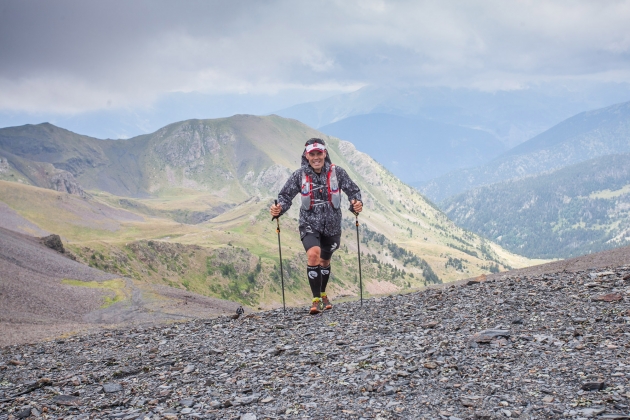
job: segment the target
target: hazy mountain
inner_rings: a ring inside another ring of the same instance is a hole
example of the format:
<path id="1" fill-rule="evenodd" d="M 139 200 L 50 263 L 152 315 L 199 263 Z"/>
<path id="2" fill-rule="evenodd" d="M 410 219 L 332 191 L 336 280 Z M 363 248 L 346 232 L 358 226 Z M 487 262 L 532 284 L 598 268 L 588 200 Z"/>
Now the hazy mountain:
<path id="1" fill-rule="evenodd" d="M 280 279 L 278 275 L 277 236 L 267 208 L 291 172 L 298 168 L 305 139 L 319 135 L 328 141 L 332 161 L 345 168 L 362 189 L 366 211 L 361 217 L 364 286 L 369 293 L 384 293 L 434 282 L 445 281 L 532 263 L 453 225 L 446 216 L 419 194 L 350 143 L 327 136 L 299 122 L 275 116 L 259 117 L 240 115 L 229 118 L 210 120 L 188 120 L 172 124 L 150 134 L 119 141 L 93 139 L 47 124 L 0 129 L 0 179 L 18 182 L 0 182 L 0 199 L 18 216 L 46 231 L 61 234 L 78 258 L 97 268 L 145 281 L 179 286 L 195 292 L 240 301 L 252 306 L 278 304 Z M 295 302 L 308 300 L 308 288 L 303 278 L 304 253 L 297 234 L 297 203 L 283 219 L 283 251 L 288 300 Z M 336 257 L 333 291 L 337 295 L 358 293 L 354 218 L 346 211 L 342 245 Z M 63 172 L 85 192 L 84 196 L 34 188 L 25 184 L 55 189 L 48 178 L 53 170 Z"/>
<path id="2" fill-rule="evenodd" d="M 4 156 L 14 170 L 12 177 L 26 183 L 48 189 L 51 177 L 64 176 L 71 183 L 77 182 L 85 188 L 107 191 L 114 194 L 139 196 L 147 194 L 143 180 L 145 167 L 139 162 L 142 158 L 141 153 L 146 144 L 146 139 L 139 138 L 132 142 L 109 140 L 102 140 L 77 134 L 44 122 L 44 124 L 30 125 L 0 129 L 0 156 Z M 67 191 L 62 188 L 53 188 L 62 191 Z M 3 179 L 8 179 L 6 173 Z"/>
<path id="3" fill-rule="evenodd" d="M 581 113 L 564 121 L 541 134 L 514 148 L 509 150 L 486 164 L 474 168 L 458 170 L 437 178 L 419 188 L 425 195 L 438 202 L 465 191 L 476 187 L 552 170 L 604 155 L 630 152 L 630 101 L 593 111 Z"/>
<path id="4" fill-rule="evenodd" d="M 204 119 L 226 117 L 236 114 L 248 114 L 265 115 L 282 108 L 307 101 L 324 99 L 336 93 L 328 91 L 318 91 L 297 88 L 272 94 L 258 93 L 206 94 L 198 92 L 171 92 L 163 94 L 148 106 L 129 107 L 114 103 L 103 109 L 75 114 L 69 114 L 50 112 L 25 112 L 0 110 L 0 127 L 17 126 L 47 121 L 59 127 L 63 127 L 77 133 L 85 133 L 97 138 L 125 139 L 155 131 L 171 122 L 195 118 Z"/>
<path id="5" fill-rule="evenodd" d="M 456 169 L 475 166 L 481 162 L 486 162 L 506 149 L 501 142 L 487 132 L 424 119 L 413 119 L 387 114 L 369 114 L 350 117 L 319 128 L 321 132 L 350 141 L 357 147 L 371 156 L 405 182 L 412 185 L 426 181 Z"/>
<path id="6" fill-rule="evenodd" d="M 437 87 L 393 88 L 369 86 L 351 93 L 337 95 L 324 100 L 297 105 L 275 112 L 279 115 L 297 119 L 313 127 L 321 127 L 357 115 L 381 113 L 432 120 L 438 122 L 483 130 L 493 135 L 508 147 L 512 147 L 533 137 L 565 119 L 578 113 L 630 100 L 630 85 L 610 83 L 580 84 L 576 86 L 547 84 L 520 89 L 491 92 L 469 89 L 454 89 Z"/>
<path id="7" fill-rule="evenodd" d="M 495 241 L 514 252 L 534 258 L 563 258 L 585 254 L 630 244 L 630 154 L 602 156 L 549 173 L 495 184 L 475 189 L 448 199 L 442 204 L 442 208 L 457 224 Z"/>

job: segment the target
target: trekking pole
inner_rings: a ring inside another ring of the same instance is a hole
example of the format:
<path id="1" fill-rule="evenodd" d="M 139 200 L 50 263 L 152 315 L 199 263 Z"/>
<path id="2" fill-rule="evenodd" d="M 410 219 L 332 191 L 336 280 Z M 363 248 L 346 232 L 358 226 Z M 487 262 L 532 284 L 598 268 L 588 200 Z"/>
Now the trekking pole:
<path id="1" fill-rule="evenodd" d="M 363 300 L 362 277 L 361 266 L 360 249 L 359 230 L 359 226 L 358 217 L 359 213 L 355 212 L 352 208 L 352 212 L 355 216 L 355 223 L 357 235 L 357 239 L 358 261 L 359 272 L 360 294 L 360 304 L 362 308 Z"/>
<path id="2" fill-rule="evenodd" d="M 274 219 L 277 221 L 277 227 L 276 231 L 278 235 L 278 243 L 280 263 L 281 283 L 282 287 L 282 291 L 283 309 L 285 316 L 286 314 L 285 294 L 284 290 L 283 269 L 281 249 L 280 232 L 279 220 L 279 216 L 276 216 L 272 218 L 272 222 Z M 275 204 L 277 207 L 278 202 L 279 201 L 275 200 Z"/>

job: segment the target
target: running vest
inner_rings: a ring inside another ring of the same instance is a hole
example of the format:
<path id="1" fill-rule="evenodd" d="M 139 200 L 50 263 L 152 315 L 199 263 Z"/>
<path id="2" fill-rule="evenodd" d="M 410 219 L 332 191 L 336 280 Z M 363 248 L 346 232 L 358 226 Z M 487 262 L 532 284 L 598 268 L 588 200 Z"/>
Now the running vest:
<path id="1" fill-rule="evenodd" d="M 307 174 L 303 170 L 302 177 L 301 202 L 301 208 L 305 210 L 310 210 L 315 206 L 329 203 L 336 209 L 340 208 L 341 200 L 341 190 L 340 190 L 336 173 L 335 165 L 331 164 L 327 173 L 327 185 L 328 199 L 327 201 L 321 200 L 317 200 L 314 198 L 312 177 Z"/>

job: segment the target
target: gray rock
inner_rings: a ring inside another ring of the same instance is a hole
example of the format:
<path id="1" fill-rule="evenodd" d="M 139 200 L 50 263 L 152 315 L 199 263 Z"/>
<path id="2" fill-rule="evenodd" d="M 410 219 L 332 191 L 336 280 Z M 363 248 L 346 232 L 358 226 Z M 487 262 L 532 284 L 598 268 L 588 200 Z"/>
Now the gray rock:
<path id="1" fill-rule="evenodd" d="M 473 418 L 475 419 L 482 420 L 490 420 L 494 418 L 495 416 L 490 412 L 483 410 L 481 411 L 477 411 L 473 414 Z"/>
<path id="2" fill-rule="evenodd" d="M 589 417 L 593 417 L 604 412 L 606 408 L 596 407 L 592 407 L 590 408 L 586 408 L 579 410 L 578 409 L 578 413 L 589 418 Z"/>
<path id="3" fill-rule="evenodd" d="M 235 398 L 233 402 L 232 401 L 233 405 L 248 405 L 258 400 L 259 396 L 257 395 L 253 395 L 248 397 Z"/>
<path id="4" fill-rule="evenodd" d="M 582 390 L 587 391 L 595 391 L 602 390 L 606 388 L 606 386 L 605 382 L 587 382 L 582 385 Z"/>
<path id="5" fill-rule="evenodd" d="M 481 397 L 469 396 L 465 396 L 460 398 L 460 400 L 461 404 L 465 407 L 475 407 L 479 405 L 483 398 Z"/>
<path id="6" fill-rule="evenodd" d="M 122 385 L 118 383 L 104 383 L 102 387 L 103 387 L 103 391 L 106 393 L 113 393 L 122 391 L 123 389 Z"/>
<path id="7" fill-rule="evenodd" d="M 510 337 L 510 333 L 509 330 L 493 329 L 487 329 L 489 330 L 484 330 L 477 333 L 471 336 L 468 340 L 478 343 L 489 343 L 494 340 L 500 337 Z"/>
<path id="8" fill-rule="evenodd" d="M 49 248 L 50 248 L 60 253 L 65 253 L 65 250 L 63 244 L 59 235 L 55 234 L 51 234 L 51 235 L 45 237 L 41 239 L 42 243 Z"/>
<path id="9" fill-rule="evenodd" d="M 77 396 L 65 395 L 57 395 L 52 398 L 53 402 L 59 405 L 72 406 L 79 406 L 81 402 L 80 398 L 76 397 Z"/>
<path id="10" fill-rule="evenodd" d="M 386 395 L 391 395 L 395 394 L 396 391 L 394 387 L 390 386 L 385 386 L 384 391 L 383 389 L 383 394 Z"/>
<path id="11" fill-rule="evenodd" d="M 21 409 L 15 415 L 15 417 L 20 418 L 20 419 L 29 417 L 31 414 L 31 408 L 30 406 L 26 406 Z"/>

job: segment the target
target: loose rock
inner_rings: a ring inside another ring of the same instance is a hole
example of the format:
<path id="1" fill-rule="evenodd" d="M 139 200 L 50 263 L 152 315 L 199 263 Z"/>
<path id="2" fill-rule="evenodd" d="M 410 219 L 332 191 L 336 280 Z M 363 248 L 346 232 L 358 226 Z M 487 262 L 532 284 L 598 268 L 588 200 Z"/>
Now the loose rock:
<path id="1" fill-rule="evenodd" d="M 630 405 L 630 362 L 626 359 L 630 343 L 630 305 L 625 296 L 629 283 L 618 283 L 630 274 L 628 266 L 572 272 L 561 272 L 529 277 L 506 275 L 499 280 L 484 280 L 471 287 L 459 286 L 367 300 L 361 308 L 358 302 L 335 303 L 334 309 L 317 316 L 307 316 L 305 307 L 257 313 L 255 317 L 203 319 L 163 326 L 140 326 L 0 349 L 0 419 L 25 418 L 28 405 L 31 417 L 63 418 L 132 420 L 148 418 L 261 419 L 325 418 L 344 419 L 396 419 L 417 418 L 454 419 L 539 418 L 626 418 Z M 623 299 L 595 300 L 590 296 L 595 290 L 598 296 L 617 294 Z"/>
<path id="2" fill-rule="evenodd" d="M 586 391 L 594 391 L 601 390 L 605 389 L 605 383 L 603 382 L 587 382 L 582 385 L 582 389 Z"/>
<path id="3" fill-rule="evenodd" d="M 112 393 L 119 392 L 123 390 L 122 386 L 118 383 L 106 383 L 104 384 L 103 385 L 103 391 L 106 393 Z"/>
<path id="4" fill-rule="evenodd" d="M 623 299 L 622 295 L 618 293 L 610 293 L 608 294 L 600 295 L 593 298 L 594 301 L 612 302 L 619 301 Z"/>

